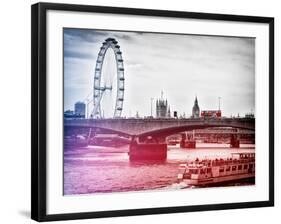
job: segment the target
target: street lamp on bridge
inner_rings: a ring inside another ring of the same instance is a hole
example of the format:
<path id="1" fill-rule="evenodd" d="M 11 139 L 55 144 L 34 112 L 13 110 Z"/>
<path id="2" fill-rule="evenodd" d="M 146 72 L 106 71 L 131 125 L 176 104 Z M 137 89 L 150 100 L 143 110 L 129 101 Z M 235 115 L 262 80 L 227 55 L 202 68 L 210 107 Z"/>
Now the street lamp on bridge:
<path id="1" fill-rule="evenodd" d="M 151 101 L 151 117 L 153 117 L 153 102 L 154 98 L 151 97 L 150 99 Z"/>

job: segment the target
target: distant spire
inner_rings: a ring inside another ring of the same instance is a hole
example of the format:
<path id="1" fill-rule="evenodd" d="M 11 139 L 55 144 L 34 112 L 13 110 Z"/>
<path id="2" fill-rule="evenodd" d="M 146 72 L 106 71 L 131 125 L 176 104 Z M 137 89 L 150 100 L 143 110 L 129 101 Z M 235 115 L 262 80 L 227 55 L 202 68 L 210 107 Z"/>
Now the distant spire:
<path id="1" fill-rule="evenodd" d="M 195 97 L 194 105 L 192 109 L 192 117 L 195 118 L 199 118 L 200 114 L 199 116 L 200 112 L 200 109 L 198 103 L 197 94 Z"/>
<path id="2" fill-rule="evenodd" d="M 195 106 L 197 107 L 198 106 L 198 102 L 197 98 L 195 98 L 194 105 Z"/>
<path id="3" fill-rule="evenodd" d="M 163 99 L 163 90 L 161 90 L 161 99 Z"/>
<path id="4" fill-rule="evenodd" d="M 169 104 L 168 111 L 168 117 L 171 117 L 170 106 Z"/>

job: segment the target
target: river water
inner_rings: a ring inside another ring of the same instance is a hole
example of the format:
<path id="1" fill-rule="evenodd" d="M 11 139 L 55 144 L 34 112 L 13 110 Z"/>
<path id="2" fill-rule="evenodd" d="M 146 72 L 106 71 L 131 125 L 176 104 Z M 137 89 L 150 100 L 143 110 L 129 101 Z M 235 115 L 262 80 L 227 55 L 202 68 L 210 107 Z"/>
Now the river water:
<path id="1" fill-rule="evenodd" d="M 159 163 L 151 163 L 129 162 L 128 150 L 128 146 L 117 148 L 91 146 L 84 148 L 66 148 L 64 154 L 64 195 L 83 194 L 137 191 L 162 189 L 160 190 L 164 190 L 188 188 L 186 184 L 177 182 L 178 167 L 180 163 L 184 163 L 189 160 L 208 158 L 225 158 L 230 157 L 232 152 L 255 152 L 254 145 L 243 145 L 238 149 L 230 149 L 228 145 L 198 144 L 196 149 L 184 149 L 177 146 L 168 146 L 167 161 Z M 226 185 L 248 185 L 254 183 L 237 181 Z"/>

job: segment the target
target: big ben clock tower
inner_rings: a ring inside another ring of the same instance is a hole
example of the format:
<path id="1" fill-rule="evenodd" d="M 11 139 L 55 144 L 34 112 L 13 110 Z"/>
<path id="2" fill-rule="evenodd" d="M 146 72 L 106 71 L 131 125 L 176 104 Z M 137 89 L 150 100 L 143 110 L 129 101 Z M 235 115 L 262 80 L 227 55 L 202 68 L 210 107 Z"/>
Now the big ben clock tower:
<path id="1" fill-rule="evenodd" d="M 195 118 L 199 118 L 200 116 L 200 109 L 198 104 L 197 95 L 194 102 L 194 105 L 192 109 L 192 117 Z"/>

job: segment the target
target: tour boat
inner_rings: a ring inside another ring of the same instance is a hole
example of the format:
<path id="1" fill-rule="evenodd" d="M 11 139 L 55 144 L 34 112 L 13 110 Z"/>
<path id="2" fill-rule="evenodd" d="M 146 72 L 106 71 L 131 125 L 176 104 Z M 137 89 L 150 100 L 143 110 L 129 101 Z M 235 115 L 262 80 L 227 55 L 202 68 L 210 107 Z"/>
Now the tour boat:
<path id="1" fill-rule="evenodd" d="M 198 186 L 209 185 L 231 181 L 246 179 L 255 179 L 255 153 L 243 153 L 232 153 L 231 158 L 221 159 L 223 158 L 209 159 L 199 160 L 199 159 L 189 162 L 185 164 L 180 164 L 179 168 L 178 181 L 183 182 L 191 186 Z"/>

